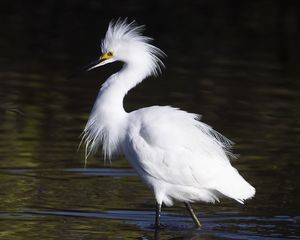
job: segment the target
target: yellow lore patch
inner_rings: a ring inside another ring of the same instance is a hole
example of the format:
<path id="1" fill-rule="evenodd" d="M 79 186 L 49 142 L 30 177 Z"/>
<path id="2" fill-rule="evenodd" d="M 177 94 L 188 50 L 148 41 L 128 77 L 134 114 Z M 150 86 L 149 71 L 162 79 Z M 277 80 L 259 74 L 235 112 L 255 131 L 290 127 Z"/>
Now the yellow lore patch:
<path id="1" fill-rule="evenodd" d="M 100 56 L 100 60 L 107 59 L 109 59 L 113 57 L 113 53 L 112 52 L 108 52 Z"/>

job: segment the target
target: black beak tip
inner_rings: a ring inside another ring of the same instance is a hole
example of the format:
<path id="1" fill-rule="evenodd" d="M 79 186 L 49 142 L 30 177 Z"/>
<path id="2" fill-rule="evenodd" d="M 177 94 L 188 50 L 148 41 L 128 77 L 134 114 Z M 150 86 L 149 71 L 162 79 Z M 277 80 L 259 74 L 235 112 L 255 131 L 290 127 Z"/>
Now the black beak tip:
<path id="1" fill-rule="evenodd" d="M 70 79 L 74 78 L 79 75 L 80 75 L 84 72 L 86 72 L 90 70 L 91 68 L 100 63 L 100 60 L 95 60 L 97 61 L 94 61 L 78 70 L 71 74 L 66 78 Z"/>

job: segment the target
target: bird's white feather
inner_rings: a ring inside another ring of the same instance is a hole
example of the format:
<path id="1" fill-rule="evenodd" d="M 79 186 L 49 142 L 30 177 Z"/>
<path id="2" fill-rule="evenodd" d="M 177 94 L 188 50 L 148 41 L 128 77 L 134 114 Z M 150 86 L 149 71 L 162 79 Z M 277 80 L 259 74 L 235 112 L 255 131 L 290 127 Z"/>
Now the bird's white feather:
<path id="1" fill-rule="evenodd" d="M 130 117 L 125 149 L 126 156 L 144 181 L 152 187 L 156 195 L 167 205 L 172 205 L 172 199 L 184 201 L 195 201 L 199 200 L 211 202 L 215 202 L 222 194 L 241 202 L 254 194 L 254 188 L 249 185 L 238 173 L 231 165 L 228 156 L 230 153 L 231 142 L 209 126 L 197 120 L 197 115 L 173 108 L 169 107 L 161 107 L 156 106 L 142 109 L 130 113 Z"/>
<path id="2" fill-rule="evenodd" d="M 101 44 L 101 49 L 103 53 L 111 51 L 112 52 L 119 52 L 119 60 L 126 62 L 134 61 L 138 61 L 147 62 L 147 68 L 145 68 L 147 76 L 152 75 L 158 75 L 161 71 L 161 67 L 164 67 L 164 65 L 160 58 L 165 56 L 165 53 L 158 48 L 150 44 L 149 42 L 152 41 L 152 38 L 144 36 L 140 33 L 144 30 L 144 25 L 140 26 L 136 25 L 135 21 L 128 23 L 126 19 L 124 20 L 119 19 L 119 20 L 110 22 L 106 35 Z M 124 51 L 127 54 L 123 55 Z"/>
<path id="3" fill-rule="evenodd" d="M 109 158 L 115 153 L 123 153 L 147 185 L 153 189 L 157 202 L 171 205 L 174 200 L 191 202 L 199 200 L 209 202 L 218 201 L 220 196 L 224 195 L 243 203 L 244 200 L 253 197 L 256 191 L 250 184 L 246 182 L 228 160 L 232 155 L 230 150 L 231 142 L 209 126 L 199 121 L 198 115 L 186 112 L 175 108 L 154 106 L 127 113 L 123 107 L 123 99 L 127 92 L 146 77 L 158 73 L 162 64 L 160 58 L 164 53 L 149 43 L 150 38 L 141 35 L 142 27 L 136 26 L 134 22 L 128 24 L 124 21 L 111 22 L 102 45 L 103 53 L 111 51 L 114 55 L 112 60 L 119 60 L 124 62 L 123 68 L 117 73 L 111 76 L 102 86 L 83 134 L 86 143 L 87 155 L 95 152 L 101 144 L 104 155 Z"/>

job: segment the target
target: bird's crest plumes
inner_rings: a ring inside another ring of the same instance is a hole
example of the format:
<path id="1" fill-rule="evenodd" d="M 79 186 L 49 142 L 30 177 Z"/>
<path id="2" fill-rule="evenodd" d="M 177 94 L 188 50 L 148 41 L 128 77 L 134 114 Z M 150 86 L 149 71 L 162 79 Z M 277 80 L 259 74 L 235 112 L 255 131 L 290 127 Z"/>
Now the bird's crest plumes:
<path id="1" fill-rule="evenodd" d="M 118 19 L 117 21 L 112 20 L 109 24 L 109 26 L 104 39 L 101 46 L 103 53 L 109 51 L 112 44 L 113 46 L 115 42 L 120 41 L 128 41 L 147 42 L 153 39 L 150 38 L 142 35 L 142 31 L 144 30 L 145 26 L 141 25 L 142 26 L 138 26 L 135 21 L 128 23 L 126 18 L 125 20 Z"/>
<path id="2" fill-rule="evenodd" d="M 158 48 L 148 43 L 154 39 L 142 35 L 143 30 L 145 29 L 145 25 L 137 25 L 135 21 L 129 22 L 125 19 L 119 19 L 115 21 L 113 19 L 109 24 L 109 26 L 104 39 L 102 40 L 101 47 L 102 53 L 105 53 L 111 51 L 115 48 L 121 46 L 129 48 L 130 46 L 134 46 L 135 49 L 140 49 L 139 53 L 141 54 L 143 53 L 147 55 L 149 60 L 149 66 L 148 66 L 150 70 L 148 74 L 149 75 L 153 74 L 156 75 L 161 72 L 161 67 L 165 67 L 161 59 L 161 58 L 166 56 L 166 54 Z M 142 59 L 147 59 L 144 54 Z"/>

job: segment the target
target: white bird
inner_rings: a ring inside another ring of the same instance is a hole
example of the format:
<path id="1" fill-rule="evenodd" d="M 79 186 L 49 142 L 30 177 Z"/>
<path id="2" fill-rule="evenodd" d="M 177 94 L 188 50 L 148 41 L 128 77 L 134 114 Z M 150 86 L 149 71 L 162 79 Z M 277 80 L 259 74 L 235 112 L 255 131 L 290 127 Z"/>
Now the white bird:
<path id="1" fill-rule="evenodd" d="M 115 22 L 111 21 L 101 45 L 102 54 L 96 62 L 89 66 L 88 70 L 116 61 L 124 62 L 122 69 L 108 78 L 104 83 L 101 88 L 83 133 L 83 138 L 86 144 L 86 157 L 95 152 L 102 146 L 104 157 L 109 159 L 116 154 L 123 154 L 147 186 L 151 188 L 154 193 L 156 201 L 156 213 L 155 226 L 159 229 L 161 208 L 163 203 L 167 206 L 171 206 L 174 200 L 184 202 L 192 217 L 195 224 L 199 227 L 200 223 L 189 203 L 199 201 L 215 203 L 220 197 L 224 196 L 234 199 L 240 203 L 254 196 L 255 190 L 238 172 L 231 164 L 229 159 L 231 155 L 231 141 L 226 138 L 206 124 L 199 121 L 199 115 L 191 113 L 168 106 L 155 106 L 143 108 L 129 113 L 123 109 L 123 98 L 128 92 L 147 77 L 159 73 L 163 64 L 160 58 L 165 55 L 162 51 L 149 43 L 152 39 L 141 34 L 144 26 L 137 26 L 134 21 L 130 23 L 120 19 Z"/>

